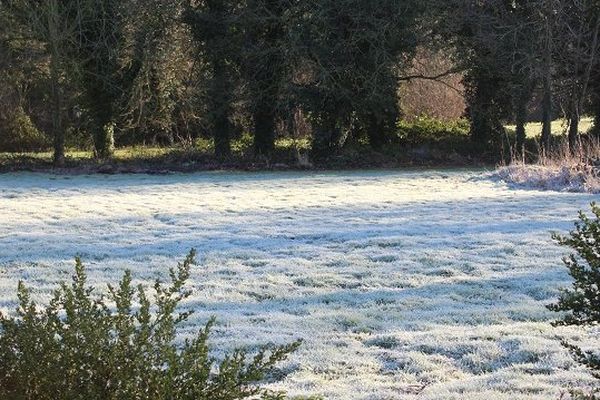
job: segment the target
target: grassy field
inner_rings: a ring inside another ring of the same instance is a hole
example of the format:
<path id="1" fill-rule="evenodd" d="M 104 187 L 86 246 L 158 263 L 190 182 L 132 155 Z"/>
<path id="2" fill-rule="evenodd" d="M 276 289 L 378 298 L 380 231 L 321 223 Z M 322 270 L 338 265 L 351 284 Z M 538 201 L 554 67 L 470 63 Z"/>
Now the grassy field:
<path id="1" fill-rule="evenodd" d="M 207 154 L 211 154 L 214 148 L 212 140 L 200 138 L 195 142 L 193 146 L 175 146 L 171 147 L 147 146 L 132 146 L 122 147 L 115 149 L 114 160 L 118 162 L 125 162 L 139 160 L 157 160 L 164 159 L 167 155 L 188 153 Z M 18 158 L 28 158 L 45 162 L 52 162 L 52 151 L 44 151 L 42 152 L 12 153 L 0 152 L 0 161 Z M 308 139 L 301 139 L 295 140 L 287 138 L 281 138 L 276 140 L 275 147 L 277 151 L 290 151 L 295 149 L 306 150 L 310 147 L 310 143 Z M 252 143 L 250 138 L 243 136 L 240 138 L 234 139 L 231 145 L 233 156 L 243 156 L 251 152 L 252 148 Z M 91 161 L 95 158 L 92 150 L 71 149 L 66 150 L 66 155 L 68 159 L 74 162 Z"/>
<path id="2" fill-rule="evenodd" d="M 552 135 L 558 136 L 565 135 L 567 131 L 568 127 L 568 120 L 561 119 L 553 121 L 552 126 Z M 535 138 L 541 136 L 542 128 L 542 122 L 533 122 L 527 124 L 526 129 L 526 134 L 528 138 Z M 581 133 L 586 133 L 592 128 L 593 124 L 593 119 L 590 117 L 586 117 L 581 119 L 579 128 Z M 509 131 L 514 132 L 516 128 L 515 125 L 507 125 L 506 127 Z"/>
<path id="3" fill-rule="evenodd" d="M 329 400 L 484 400 L 556 400 L 566 388 L 593 385 L 593 379 L 560 345 L 560 339 L 589 344 L 585 331 L 573 327 L 558 328 L 549 323 L 557 315 L 545 308 L 570 281 L 560 258 L 566 251 L 553 244 L 549 232 L 570 230 L 578 209 L 586 209 L 595 196 L 587 194 L 514 190 L 501 183 L 484 179 L 480 170 L 461 170 L 240 173 L 224 172 L 158 175 L 67 175 L 16 173 L 0 175 L 0 311 L 14 310 L 16 284 L 20 279 L 35 290 L 36 298 L 45 304 L 58 281 L 70 279 L 74 255 L 80 255 L 87 265 L 90 283 L 101 289 L 118 280 L 124 269 L 131 269 L 136 283 L 152 284 L 193 247 L 197 249 L 199 265 L 194 267 L 189 281 L 193 294 L 182 307 L 196 311 L 183 332 L 182 340 L 214 314 L 219 319 L 211 341 L 219 351 L 304 339 L 304 345 L 276 372 L 283 380 L 273 388 L 288 390 L 291 395 L 320 395 Z"/>
<path id="4" fill-rule="evenodd" d="M 229 169 L 249 169 L 268 168 L 273 164 L 284 167 L 297 164 L 297 151 L 307 151 L 310 143 L 307 139 L 294 140 L 286 138 L 276 140 L 273 163 L 267 163 L 263 160 L 256 160 L 252 155 L 252 141 L 243 136 L 232 141 L 232 156 L 227 160 L 218 160 L 214 157 L 212 140 L 200 138 L 193 145 L 164 147 L 154 146 L 128 146 L 115 149 L 114 156 L 109 160 L 95 160 L 93 151 L 70 148 L 66 150 L 66 161 L 65 168 L 72 171 L 87 172 L 142 172 L 207 170 L 224 168 Z M 42 171 L 53 169 L 53 154 L 51 150 L 41 152 L 32 152 L 14 153 L 0 152 L 0 171 L 6 172 L 23 170 Z"/>

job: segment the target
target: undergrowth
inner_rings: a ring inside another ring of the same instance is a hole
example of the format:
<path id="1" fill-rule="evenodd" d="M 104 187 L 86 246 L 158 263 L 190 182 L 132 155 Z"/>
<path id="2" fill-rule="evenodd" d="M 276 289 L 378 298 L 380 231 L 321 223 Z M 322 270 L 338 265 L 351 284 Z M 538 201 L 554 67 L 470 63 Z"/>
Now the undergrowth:
<path id="1" fill-rule="evenodd" d="M 190 268 L 194 261 L 195 252 L 191 251 L 182 263 L 170 271 L 170 283 L 166 285 L 156 282 L 151 292 L 141 285 L 134 288 L 131 272 L 126 272 L 117 287 L 109 286 L 107 293 L 97 295 L 93 287 L 87 286 L 86 272 L 81 260 L 76 259 L 75 272 L 71 284 L 62 283 L 47 306 L 39 307 L 32 299 L 30 292 L 21 281 L 18 287 L 19 305 L 14 315 L 0 315 L 0 398 L 19 400 L 115 400 L 120 399 L 157 400 L 185 400 L 284 399 L 285 394 L 267 391 L 261 384 L 276 364 L 283 360 L 301 344 L 296 342 L 287 345 L 264 347 L 252 355 L 238 349 L 218 361 L 212 358 L 208 338 L 215 319 L 210 319 L 194 338 L 177 343 L 178 327 L 190 317 L 191 311 L 178 311 L 179 303 L 191 294 L 185 285 L 190 275 Z"/>

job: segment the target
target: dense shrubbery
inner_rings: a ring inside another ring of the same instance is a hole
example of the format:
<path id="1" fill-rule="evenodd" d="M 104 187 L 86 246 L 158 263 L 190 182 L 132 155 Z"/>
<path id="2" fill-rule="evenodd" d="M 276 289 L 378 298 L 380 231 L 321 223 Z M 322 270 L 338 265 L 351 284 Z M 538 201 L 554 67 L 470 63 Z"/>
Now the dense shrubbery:
<path id="1" fill-rule="evenodd" d="M 597 326 L 600 322 L 600 206 L 593 203 L 592 210 L 594 217 L 590 218 L 581 211 L 574 231 L 568 236 L 553 235 L 559 244 L 570 247 L 577 253 L 564 258 L 564 262 L 574 280 L 571 288 L 562 291 L 557 303 L 548 306 L 551 311 L 566 312 L 561 319 L 555 322 L 556 325 Z M 575 345 L 568 343 L 564 343 L 577 361 L 589 368 L 596 377 L 600 379 L 600 354 L 593 351 L 585 351 Z"/>
<path id="2" fill-rule="evenodd" d="M 398 123 L 398 137 L 410 143 L 417 144 L 427 141 L 435 142 L 441 140 L 446 137 L 467 137 L 469 133 L 470 125 L 468 120 L 464 119 L 460 119 L 453 121 L 445 121 L 424 116 L 412 121 L 402 121 Z"/>
<path id="3" fill-rule="evenodd" d="M 207 338 L 215 319 L 210 320 L 194 339 L 176 345 L 177 327 L 190 316 L 191 311 L 177 312 L 178 303 L 191 294 L 185 287 L 194 258 L 193 250 L 178 268 L 170 270 L 171 283 L 167 287 L 156 281 L 154 299 L 149 298 L 143 286 L 133 287 L 131 274 L 126 272 L 118 287 L 110 287 L 107 295 L 95 296 L 91 287 L 86 286 L 85 270 L 80 260 L 76 261 L 75 275 L 71 284 L 62 284 L 46 308 L 38 308 L 31 299 L 28 289 L 20 282 L 18 292 L 20 304 L 15 317 L 0 315 L 0 399 L 66 400 L 83 399 L 87 400 L 134 399 L 222 400 L 250 398 L 283 399 L 283 394 L 270 392 L 261 388 L 260 383 L 275 365 L 298 347 L 299 342 L 284 346 L 264 348 L 251 357 L 245 351 L 235 351 L 217 363 L 211 356 Z"/>
<path id="4" fill-rule="evenodd" d="M 397 132 L 399 143 L 412 147 L 426 145 L 439 147 L 445 152 L 460 151 L 464 151 L 469 142 L 469 135 L 470 125 L 469 121 L 465 119 L 461 119 L 453 121 L 447 121 L 426 117 L 421 117 L 413 121 L 400 121 L 397 125 Z"/>
<path id="5" fill-rule="evenodd" d="M 9 152 L 20 152 L 44 150 L 50 146 L 50 142 L 46 136 L 37 129 L 29 116 L 20 108 L 18 108 L 4 118 L 0 118 L 0 151 Z"/>

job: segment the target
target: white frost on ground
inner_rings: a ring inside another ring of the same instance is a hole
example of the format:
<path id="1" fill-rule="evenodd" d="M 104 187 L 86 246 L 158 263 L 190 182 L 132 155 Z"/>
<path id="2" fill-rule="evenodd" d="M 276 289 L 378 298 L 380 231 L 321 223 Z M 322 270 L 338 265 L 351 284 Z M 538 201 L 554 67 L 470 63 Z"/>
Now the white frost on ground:
<path id="1" fill-rule="evenodd" d="M 600 178 L 598 169 L 594 170 L 591 166 L 575 165 L 562 165 L 558 164 L 546 165 L 535 165 L 518 163 L 499 168 L 489 175 L 491 178 L 503 181 L 515 187 L 526 189 L 546 190 L 576 192 L 600 193 Z"/>
<path id="2" fill-rule="evenodd" d="M 70 276 L 73 255 L 80 254 L 88 266 L 91 283 L 98 285 L 117 281 L 125 268 L 131 269 L 135 277 L 148 281 L 161 276 L 193 246 L 200 252 L 200 265 L 193 270 L 191 283 L 196 293 L 186 305 L 197 311 L 191 323 L 200 325 L 213 313 L 219 320 L 212 343 L 225 348 L 250 347 L 269 342 L 280 343 L 303 337 L 305 344 L 280 371 L 283 381 L 273 387 L 286 389 L 292 394 L 320 394 L 329 399 L 405 399 L 458 399 L 553 399 L 570 386 L 592 385 L 590 375 L 574 363 L 559 342 L 562 337 L 577 341 L 587 337 L 580 330 L 550 327 L 551 313 L 544 308 L 570 280 L 559 259 L 564 250 L 551 243 L 550 230 L 568 231 L 579 209 L 585 209 L 595 196 L 583 194 L 511 190 L 502 183 L 476 179 L 482 172 L 448 171 L 309 173 L 216 173 L 158 176 L 57 176 L 21 173 L 0 175 L 0 309 L 14 307 L 16 282 L 22 278 L 46 299 L 56 283 Z"/>

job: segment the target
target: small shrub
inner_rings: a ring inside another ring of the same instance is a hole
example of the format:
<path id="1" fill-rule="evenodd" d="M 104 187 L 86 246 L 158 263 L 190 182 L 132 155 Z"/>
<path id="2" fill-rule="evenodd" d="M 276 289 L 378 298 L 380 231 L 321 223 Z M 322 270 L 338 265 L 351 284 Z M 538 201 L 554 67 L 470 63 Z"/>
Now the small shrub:
<path id="1" fill-rule="evenodd" d="M 193 250 L 178 267 L 170 270 L 170 284 L 166 286 L 157 281 L 154 286 L 154 295 L 150 298 L 143 286 L 133 287 L 130 271 L 125 273 L 118 287 L 109 286 L 108 293 L 100 296 L 94 295 L 94 289 L 87 286 L 85 270 L 80 260 L 76 259 L 75 274 L 70 285 L 64 283 L 57 289 L 47 307 L 39 308 L 31 299 L 29 290 L 20 282 L 18 289 L 19 306 L 14 317 L 0 315 L 0 399 L 67 400 L 110 400 L 114 399 L 165 400 L 200 400 L 260 398 L 267 399 L 282 398 L 282 394 L 270 392 L 260 387 L 260 383 L 275 365 L 298 347 L 298 342 L 284 346 L 263 348 L 251 357 L 245 351 L 235 351 L 218 363 L 210 355 L 208 339 L 214 319 L 210 320 L 194 339 L 176 345 L 177 327 L 189 318 L 191 311 L 177 312 L 178 303 L 191 294 L 184 286 L 195 258 Z"/>
<path id="2" fill-rule="evenodd" d="M 252 135 L 248 132 L 243 132 L 239 137 L 232 140 L 231 147 L 234 154 L 244 155 L 252 151 L 253 147 L 254 140 Z"/>
<path id="3" fill-rule="evenodd" d="M 50 143 L 47 137 L 37 129 L 30 118 L 22 109 L 18 108 L 0 123 L 0 151 L 9 152 L 22 152 L 43 150 L 49 147 Z"/>
<path id="4" fill-rule="evenodd" d="M 592 209 L 595 218 L 590 218 L 580 211 L 579 220 L 575 225 L 576 229 L 567 236 L 553 235 L 559 244 L 570 247 L 576 253 L 564 258 L 564 262 L 574 280 L 571 288 L 563 290 L 557 303 L 549 305 L 549 309 L 558 312 L 566 312 L 560 320 L 556 321 L 555 325 L 591 326 L 600 324 L 600 207 L 593 202 Z M 563 343 L 571 352 L 576 360 L 591 369 L 593 374 L 600 379 L 600 354 L 590 351 L 584 351 L 577 346 L 567 343 Z"/>
<path id="5" fill-rule="evenodd" d="M 429 143 L 435 143 L 450 139 L 469 139 L 469 122 L 465 119 L 459 119 L 454 121 L 448 122 L 437 119 L 426 117 L 421 117 L 413 121 L 400 121 L 398 124 L 398 138 L 402 141 L 412 145 L 417 145 Z"/>
<path id="6" fill-rule="evenodd" d="M 204 153 L 212 153 L 214 150 L 214 140 L 211 138 L 199 137 L 194 140 L 194 148 L 198 151 Z"/>
<path id="7" fill-rule="evenodd" d="M 474 146 L 469 133 L 470 127 L 469 121 L 465 119 L 460 119 L 453 121 L 444 121 L 427 117 L 421 117 L 413 121 L 400 121 L 397 126 L 397 139 L 398 143 L 406 147 L 415 149 L 428 150 L 438 154 L 436 158 L 452 157 L 456 154 L 464 156 L 470 156 L 474 154 Z M 482 156 L 486 159 L 488 156 L 478 152 L 478 157 Z"/>

